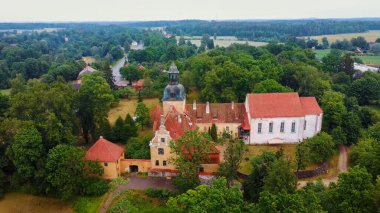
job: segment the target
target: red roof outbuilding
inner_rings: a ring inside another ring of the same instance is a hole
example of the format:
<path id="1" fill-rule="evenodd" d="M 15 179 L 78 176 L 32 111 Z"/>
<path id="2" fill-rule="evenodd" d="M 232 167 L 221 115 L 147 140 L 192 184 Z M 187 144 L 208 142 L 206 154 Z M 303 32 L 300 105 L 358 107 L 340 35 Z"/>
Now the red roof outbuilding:
<path id="1" fill-rule="evenodd" d="M 92 146 L 90 148 L 86 153 L 85 159 L 88 160 L 104 162 L 116 162 L 121 156 L 124 152 L 123 148 L 107 140 L 102 137 L 100 137 L 98 141 Z"/>

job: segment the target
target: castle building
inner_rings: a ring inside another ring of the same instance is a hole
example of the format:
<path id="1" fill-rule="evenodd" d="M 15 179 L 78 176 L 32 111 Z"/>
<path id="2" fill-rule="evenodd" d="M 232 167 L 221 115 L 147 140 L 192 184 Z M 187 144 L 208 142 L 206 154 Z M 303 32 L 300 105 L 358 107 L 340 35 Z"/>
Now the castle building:
<path id="1" fill-rule="evenodd" d="M 314 97 L 299 97 L 298 93 L 277 93 L 247 94 L 245 103 L 198 103 L 194 102 L 189 104 L 186 103 L 186 95 L 184 87 L 179 82 L 179 71 L 173 62 L 168 72 L 169 82 L 164 91 L 162 107 L 158 106 L 151 110 L 151 118 L 153 122 L 154 136 L 150 142 L 151 159 L 125 159 L 120 153 L 120 149 L 106 149 L 115 152 L 112 159 L 113 164 L 116 169 L 111 175 L 105 173 L 106 177 L 117 176 L 124 172 L 148 172 L 149 176 L 173 176 L 178 175 L 175 166 L 170 162 L 171 158 L 175 157 L 170 148 L 170 143 L 181 137 L 187 131 L 196 130 L 206 132 L 215 123 L 218 133 L 229 132 L 232 136 L 241 138 L 247 145 L 270 144 L 279 144 L 298 143 L 317 134 L 321 131 L 323 113 Z M 209 153 L 210 160 L 203 164 L 198 176 L 209 176 L 218 171 L 219 164 L 224 161 L 225 146 L 214 146 Z M 99 158 L 95 158 L 88 154 L 86 159 L 96 159 L 101 162 L 106 162 L 102 153 Z M 94 146 L 102 147 L 97 142 Z M 88 152 L 94 152 L 91 147 Z M 105 172 L 110 173 L 105 167 Z"/>

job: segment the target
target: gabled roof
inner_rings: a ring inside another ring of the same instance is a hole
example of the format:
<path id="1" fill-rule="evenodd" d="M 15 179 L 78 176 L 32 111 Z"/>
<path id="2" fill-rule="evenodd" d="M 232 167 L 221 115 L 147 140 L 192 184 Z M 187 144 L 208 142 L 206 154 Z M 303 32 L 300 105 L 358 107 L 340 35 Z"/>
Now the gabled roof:
<path id="1" fill-rule="evenodd" d="M 305 116 L 306 115 L 310 115 L 319 114 L 323 112 L 319 105 L 318 104 L 315 98 L 316 97 L 300 97 L 300 99 Z"/>
<path id="2" fill-rule="evenodd" d="M 244 117 L 245 107 L 243 103 L 209 103 L 209 113 L 206 113 L 207 104 L 196 104 L 196 109 L 193 108 L 193 104 L 186 104 L 185 109 L 189 116 L 197 123 L 243 123 Z"/>
<path id="3" fill-rule="evenodd" d="M 251 118 L 262 118 L 285 117 L 300 117 L 304 116 L 304 113 L 298 93 L 265 93 L 261 94 L 247 94 L 250 116 L 251 114 Z"/>
<path id="4" fill-rule="evenodd" d="M 98 141 L 92 146 L 90 148 L 86 153 L 85 159 L 88 160 L 104 162 L 116 162 L 120 157 L 123 154 L 124 150 L 123 148 L 101 137 L 100 137 Z"/>
<path id="5" fill-rule="evenodd" d="M 96 70 L 90 66 L 87 65 L 79 74 L 77 79 L 80 79 L 82 75 L 86 74 L 90 74 L 91 73 L 96 72 Z"/>

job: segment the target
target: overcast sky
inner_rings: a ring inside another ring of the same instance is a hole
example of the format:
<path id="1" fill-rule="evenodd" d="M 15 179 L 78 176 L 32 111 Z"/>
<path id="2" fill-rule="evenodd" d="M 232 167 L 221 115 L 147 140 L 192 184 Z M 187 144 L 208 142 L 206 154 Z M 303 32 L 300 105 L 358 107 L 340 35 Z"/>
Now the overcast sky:
<path id="1" fill-rule="evenodd" d="M 21 22 L 25 21 L 29 22 L 46 21 L 117 21 L 152 20 L 206 19 L 279 19 L 288 18 L 292 19 L 297 18 L 341 18 L 364 17 L 380 17 L 380 0 L 280 0 L 170 0 L 64 0 L 0 0 L 0 22 Z"/>

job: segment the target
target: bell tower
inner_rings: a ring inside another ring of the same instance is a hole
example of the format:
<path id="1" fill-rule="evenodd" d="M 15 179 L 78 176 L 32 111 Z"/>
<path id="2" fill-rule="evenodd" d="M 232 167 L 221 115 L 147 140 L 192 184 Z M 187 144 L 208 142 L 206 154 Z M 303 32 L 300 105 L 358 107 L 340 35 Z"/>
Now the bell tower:
<path id="1" fill-rule="evenodd" d="M 175 64 L 173 63 L 172 63 L 169 69 L 168 74 L 168 78 L 169 82 L 164 91 L 164 95 L 162 100 L 163 102 L 163 113 L 166 115 L 167 112 L 169 112 L 171 107 L 174 107 L 179 113 L 183 113 L 183 112 L 185 108 L 186 97 L 185 90 L 182 84 L 179 83 L 179 71 Z"/>

